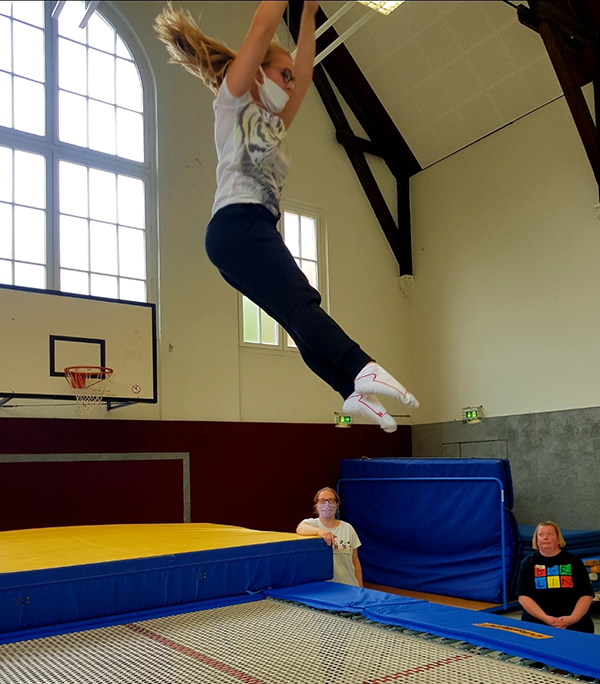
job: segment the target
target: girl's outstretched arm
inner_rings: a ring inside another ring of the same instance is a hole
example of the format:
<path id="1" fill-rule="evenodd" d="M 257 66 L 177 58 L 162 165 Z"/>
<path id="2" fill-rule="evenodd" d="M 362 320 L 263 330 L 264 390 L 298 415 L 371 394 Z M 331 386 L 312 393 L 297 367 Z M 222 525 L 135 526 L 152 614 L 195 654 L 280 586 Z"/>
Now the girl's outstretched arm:
<path id="1" fill-rule="evenodd" d="M 251 26 L 235 59 L 229 68 L 227 75 L 227 85 L 233 97 L 239 97 L 249 90 L 263 61 L 270 43 L 274 36 L 285 10 L 287 2 L 268 0 L 261 3 L 254 16 Z"/>
<path id="2" fill-rule="evenodd" d="M 294 63 L 294 74 L 296 81 L 296 86 L 290 94 L 290 100 L 280 115 L 288 129 L 297 113 L 312 80 L 313 66 L 316 51 L 315 30 L 315 17 L 319 6 L 318 2 L 305 0 L 302 13 L 296 53 Z"/>

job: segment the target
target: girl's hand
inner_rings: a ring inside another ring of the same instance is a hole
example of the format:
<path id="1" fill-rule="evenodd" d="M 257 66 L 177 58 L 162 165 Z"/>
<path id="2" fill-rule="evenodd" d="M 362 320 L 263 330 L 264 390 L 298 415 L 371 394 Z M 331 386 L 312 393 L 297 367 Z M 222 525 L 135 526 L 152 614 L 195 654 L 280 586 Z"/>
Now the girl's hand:
<path id="1" fill-rule="evenodd" d="M 320 529 L 319 531 L 319 535 L 323 538 L 328 545 L 328 546 L 332 546 L 332 545 L 335 540 L 335 535 L 331 532 L 326 530 Z"/>
<path id="2" fill-rule="evenodd" d="M 316 14 L 317 11 L 319 7 L 319 2 L 311 0 L 305 0 L 304 5 L 303 11 L 308 11 L 312 14 Z"/>

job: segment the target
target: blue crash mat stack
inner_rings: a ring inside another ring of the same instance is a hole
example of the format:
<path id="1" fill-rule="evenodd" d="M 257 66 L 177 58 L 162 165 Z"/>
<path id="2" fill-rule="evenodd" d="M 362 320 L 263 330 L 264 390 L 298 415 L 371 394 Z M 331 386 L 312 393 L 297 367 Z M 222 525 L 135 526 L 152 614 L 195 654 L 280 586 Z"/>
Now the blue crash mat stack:
<path id="1" fill-rule="evenodd" d="M 360 556 L 365 581 L 377 585 L 506 605 L 518 570 L 519 552 L 519 537 L 512 509 L 513 493 L 509 461 L 501 459 L 418 459 L 389 458 L 385 459 L 350 459 L 342 461 L 339 487 L 343 506 L 342 517 L 354 526 L 362 542 Z"/>

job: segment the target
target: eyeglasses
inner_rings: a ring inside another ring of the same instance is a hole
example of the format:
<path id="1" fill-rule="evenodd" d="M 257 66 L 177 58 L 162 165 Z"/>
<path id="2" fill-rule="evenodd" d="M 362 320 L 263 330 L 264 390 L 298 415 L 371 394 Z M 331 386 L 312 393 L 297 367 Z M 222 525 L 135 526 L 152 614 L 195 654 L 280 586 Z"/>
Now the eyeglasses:
<path id="1" fill-rule="evenodd" d="M 287 84 L 291 82 L 295 88 L 296 80 L 293 76 L 291 71 L 287 67 L 280 71 L 284 82 L 285 83 Z"/>
<path id="2" fill-rule="evenodd" d="M 294 88 L 296 84 L 296 80 L 293 76 L 292 71 L 288 68 L 284 68 L 278 67 L 274 65 L 268 65 L 263 68 L 269 68 L 267 67 L 278 69 L 280 72 L 283 80 L 285 84 L 293 83 L 292 84 Z"/>
<path id="3" fill-rule="evenodd" d="M 330 503 L 335 505 L 339 502 L 334 498 L 321 498 L 317 500 L 317 504 L 321 504 Z"/>

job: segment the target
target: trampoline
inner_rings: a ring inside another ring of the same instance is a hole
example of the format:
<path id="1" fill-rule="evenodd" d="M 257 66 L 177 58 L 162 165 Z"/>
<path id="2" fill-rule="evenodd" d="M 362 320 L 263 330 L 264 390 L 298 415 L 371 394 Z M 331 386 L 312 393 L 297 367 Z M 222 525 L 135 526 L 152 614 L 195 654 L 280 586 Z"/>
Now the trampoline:
<path id="1" fill-rule="evenodd" d="M 563 681 L 565 677 L 549 672 L 541 672 L 430 641 L 387 630 L 382 627 L 269 599 L 258 601 L 32 640 L 0 645 L 0 683 L 5 684 L 66 684 L 81 682 L 88 684 L 112 684 L 116 682 L 142 684 L 230 684 L 237 681 L 249 684 L 379 684 L 398 681 L 411 681 L 426 684 L 496 684 L 501 681 L 516 684 L 540 684 Z"/>
<path id="2" fill-rule="evenodd" d="M 501 681 L 539 683 L 557 681 L 556 668 L 600 682 L 600 642 L 596 636 L 553 629 L 544 625 L 526 626 L 509 618 L 326 581 L 333 576 L 332 550 L 318 538 L 201 523 L 180 525 L 83 527 L 0 532 L 0 684 L 99 684 L 103 683 L 168 684 L 244 682 L 252 684 L 378 684 L 404 680 L 441 683 L 482 684 Z M 545 671 L 519 666 L 537 661 Z"/>

